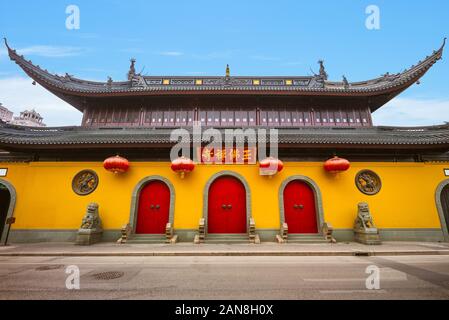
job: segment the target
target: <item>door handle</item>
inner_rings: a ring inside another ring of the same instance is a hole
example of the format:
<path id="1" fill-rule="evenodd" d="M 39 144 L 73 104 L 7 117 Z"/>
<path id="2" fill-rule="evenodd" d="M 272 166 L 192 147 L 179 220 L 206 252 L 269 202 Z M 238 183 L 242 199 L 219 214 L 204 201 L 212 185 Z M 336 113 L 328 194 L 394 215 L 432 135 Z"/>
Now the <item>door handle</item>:
<path id="1" fill-rule="evenodd" d="M 232 205 L 230 204 L 228 204 L 227 208 L 230 209 L 232 208 Z"/>
<path id="2" fill-rule="evenodd" d="M 156 205 L 155 207 L 157 211 L 158 210 L 160 209 L 160 205 Z"/>
<path id="3" fill-rule="evenodd" d="M 227 209 L 227 206 L 224 204 L 222 204 L 221 208 L 222 206 L 222 209 Z"/>
<path id="4" fill-rule="evenodd" d="M 154 209 L 154 205 L 152 203 L 150 206 L 150 209 Z"/>
<path id="5" fill-rule="evenodd" d="M 299 208 L 301 211 L 304 207 L 304 205 L 300 204 L 299 207 Z"/>

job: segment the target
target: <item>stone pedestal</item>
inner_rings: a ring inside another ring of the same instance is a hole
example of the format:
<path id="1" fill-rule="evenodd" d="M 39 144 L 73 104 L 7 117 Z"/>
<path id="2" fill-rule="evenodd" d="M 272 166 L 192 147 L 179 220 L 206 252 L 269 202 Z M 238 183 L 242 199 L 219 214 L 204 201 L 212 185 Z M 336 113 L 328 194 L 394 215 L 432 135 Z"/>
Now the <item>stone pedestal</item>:
<path id="1" fill-rule="evenodd" d="M 368 228 L 366 229 L 360 229 L 354 230 L 355 236 L 355 241 L 363 244 L 370 245 L 380 245 L 381 243 L 379 233 L 377 228 Z"/>
<path id="2" fill-rule="evenodd" d="M 103 230 L 101 229 L 79 229 L 76 240 L 76 245 L 92 245 L 92 244 L 100 242 L 102 237 Z"/>

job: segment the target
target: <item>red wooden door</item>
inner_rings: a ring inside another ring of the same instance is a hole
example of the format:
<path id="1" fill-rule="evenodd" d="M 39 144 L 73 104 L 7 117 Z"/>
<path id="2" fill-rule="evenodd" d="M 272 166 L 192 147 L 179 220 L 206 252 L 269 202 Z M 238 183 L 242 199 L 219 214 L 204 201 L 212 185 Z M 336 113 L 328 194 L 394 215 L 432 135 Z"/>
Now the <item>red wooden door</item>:
<path id="1" fill-rule="evenodd" d="M 308 184 L 299 180 L 295 180 L 288 183 L 284 190 L 283 196 L 284 202 L 284 213 L 285 221 L 288 225 L 288 229 L 289 233 L 318 233 L 316 215 L 314 192 Z"/>
<path id="2" fill-rule="evenodd" d="M 223 233 L 227 234 L 236 233 L 247 233 L 246 192 L 245 188 L 243 185 L 238 179 L 230 176 L 223 176 L 215 180 L 209 188 L 208 201 L 208 233 Z"/>
<path id="3" fill-rule="evenodd" d="M 164 234 L 166 225 L 169 221 L 170 197 L 170 191 L 167 185 L 163 181 L 155 180 L 146 184 L 140 192 L 138 208 L 138 212 L 136 228 L 136 234 Z"/>

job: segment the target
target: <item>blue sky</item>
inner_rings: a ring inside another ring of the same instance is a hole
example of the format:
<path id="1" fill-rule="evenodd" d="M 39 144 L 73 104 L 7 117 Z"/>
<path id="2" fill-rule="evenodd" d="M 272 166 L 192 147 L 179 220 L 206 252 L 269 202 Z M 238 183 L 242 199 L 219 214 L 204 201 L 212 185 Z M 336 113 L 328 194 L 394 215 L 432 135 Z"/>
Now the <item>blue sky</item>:
<path id="1" fill-rule="evenodd" d="M 82 0 L 64 1 L 45 0 L 29 2 L 0 0 L 0 36 L 6 36 L 13 47 L 18 49 L 34 62 L 51 71 L 62 74 L 66 72 L 82 78 L 105 81 L 108 75 L 115 80 L 124 79 L 129 66 L 129 57 L 137 58 L 137 70 L 149 75 L 224 75 L 226 63 L 230 63 L 231 75 L 307 75 L 318 68 L 316 61 L 323 58 L 331 80 L 340 80 L 343 74 L 352 82 L 376 77 L 386 72 L 398 72 L 415 64 L 440 46 L 444 37 L 449 35 L 449 0 L 408 1 L 360 1 L 356 0 L 326 1 L 203 1 L 120 1 L 116 0 L 86 1 Z M 449 108 L 448 78 L 449 65 L 444 58 L 425 76 L 420 86 L 414 86 L 374 115 L 377 124 L 415 125 L 440 123 L 449 118 L 443 111 Z M 0 54 L 0 101 L 15 112 L 32 106 L 41 112 L 51 125 L 79 123 L 79 115 L 58 99 L 43 93 L 41 88 L 33 87 L 20 69 L 6 57 L 2 47 Z M 80 30 L 68 30 L 64 24 L 68 15 L 64 12 L 71 3 L 80 8 Z M 367 30 L 365 8 L 370 5 L 377 5 L 380 10 L 380 30 Z"/>

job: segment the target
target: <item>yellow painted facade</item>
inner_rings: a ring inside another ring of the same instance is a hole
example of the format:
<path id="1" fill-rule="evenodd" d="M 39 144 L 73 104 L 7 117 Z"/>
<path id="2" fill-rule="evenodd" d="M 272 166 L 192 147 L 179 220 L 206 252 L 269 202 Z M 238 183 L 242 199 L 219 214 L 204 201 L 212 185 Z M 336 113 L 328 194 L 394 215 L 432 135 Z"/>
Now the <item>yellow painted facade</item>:
<path id="1" fill-rule="evenodd" d="M 245 178 L 251 190 L 251 200 L 252 214 L 258 229 L 278 229 L 280 224 L 279 203 L 279 188 L 283 180 L 295 175 L 307 176 L 320 187 L 324 212 L 324 220 L 331 223 L 335 229 L 351 229 L 357 212 L 357 203 L 363 201 L 369 203 L 374 220 L 379 228 L 441 228 L 439 217 L 435 202 L 435 191 L 439 183 L 448 178 L 443 175 L 448 163 L 431 164 L 427 163 L 352 163 L 349 171 L 336 175 L 327 173 L 323 170 L 322 163 L 314 162 L 307 163 L 285 162 L 283 171 L 272 178 L 260 176 L 257 165 L 197 165 L 194 171 L 182 179 L 170 169 L 170 163 L 158 163 L 132 162 L 129 171 L 124 174 L 114 174 L 105 170 L 100 162 L 34 162 L 30 163 L 0 163 L 2 168 L 8 168 L 7 180 L 16 188 L 17 200 L 14 214 L 17 220 L 12 229 L 77 229 L 89 202 L 98 202 L 104 229 L 119 229 L 129 220 L 132 193 L 139 181 L 148 176 L 160 174 L 172 182 L 175 192 L 174 229 L 196 229 L 203 210 L 203 194 L 206 183 L 212 175 L 224 170 L 234 171 Z M 94 192 L 86 196 L 80 196 L 74 193 L 71 186 L 73 177 L 82 169 L 92 169 L 98 173 L 100 183 Z M 377 195 L 369 196 L 362 194 L 357 188 L 354 181 L 356 173 L 363 169 L 371 169 L 381 177 L 382 189 Z"/>

